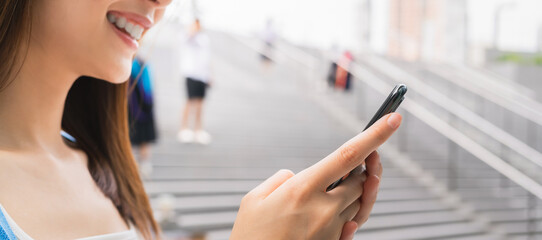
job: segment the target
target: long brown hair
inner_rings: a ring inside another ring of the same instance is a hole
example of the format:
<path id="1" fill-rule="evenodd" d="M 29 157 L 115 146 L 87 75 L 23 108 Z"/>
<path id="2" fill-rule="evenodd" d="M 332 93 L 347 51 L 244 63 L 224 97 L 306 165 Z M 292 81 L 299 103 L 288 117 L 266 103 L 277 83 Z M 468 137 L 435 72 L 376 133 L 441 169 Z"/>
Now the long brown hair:
<path id="1" fill-rule="evenodd" d="M 76 143 L 71 145 L 84 151 L 88 157 L 88 167 L 93 179 L 106 196 L 110 198 L 124 219 L 135 226 L 146 239 L 159 238 L 159 228 L 153 217 L 149 202 L 138 173 L 136 163 L 132 154 L 128 131 L 127 106 L 128 83 L 118 84 L 113 84 L 89 77 L 81 77 L 75 81 L 68 94 L 62 120 L 62 128 L 76 139 Z M 32 25 L 32 11 L 31 0 L 1 0 L 0 5 L 0 95 L 2 89 L 7 87 L 18 72 L 24 60 Z"/>
<path id="2" fill-rule="evenodd" d="M 27 46 L 30 39 L 30 32 L 32 23 L 31 18 L 31 1 L 3 0 L 0 4 L 0 91 L 9 85 L 11 78 L 20 70 L 21 64 L 20 64 L 26 56 L 27 47 L 23 48 L 23 46 Z"/>

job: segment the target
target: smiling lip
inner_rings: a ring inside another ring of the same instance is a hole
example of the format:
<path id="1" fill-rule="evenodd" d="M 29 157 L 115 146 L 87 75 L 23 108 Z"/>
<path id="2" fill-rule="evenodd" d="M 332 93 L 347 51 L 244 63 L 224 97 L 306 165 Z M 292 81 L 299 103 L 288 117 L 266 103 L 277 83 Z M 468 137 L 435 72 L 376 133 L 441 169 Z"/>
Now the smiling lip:
<path id="1" fill-rule="evenodd" d="M 137 50 L 139 47 L 139 43 L 129 35 L 126 33 L 118 29 L 117 27 L 110 23 L 110 25 L 116 33 L 121 39 L 124 42 L 131 48 L 135 50 Z"/>
<path id="2" fill-rule="evenodd" d="M 144 32 L 146 32 L 153 25 L 152 21 L 147 18 L 137 14 L 125 12 L 111 11 L 107 14 L 108 19 L 112 15 L 114 16 L 111 21 L 108 21 L 113 29 L 121 39 L 124 42 L 132 49 L 137 50 L 139 46 L 138 40 Z M 127 32 L 123 24 L 122 28 L 115 24 L 115 20 L 120 18 L 124 18 L 126 23 L 130 23 L 134 26 L 138 26 L 141 32 L 136 33 L 132 32 Z"/>
<path id="3" fill-rule="evenodd" d="M 147 30 L 153 26 L 153 22 L 151 19 L 138 14 L 127 12 L 111 11 L 108 13 L 110 13 L 116 16 L 120 16 L 125 18 L 129 21 L 137 24 L 141 26 L 146 30 Z"/>

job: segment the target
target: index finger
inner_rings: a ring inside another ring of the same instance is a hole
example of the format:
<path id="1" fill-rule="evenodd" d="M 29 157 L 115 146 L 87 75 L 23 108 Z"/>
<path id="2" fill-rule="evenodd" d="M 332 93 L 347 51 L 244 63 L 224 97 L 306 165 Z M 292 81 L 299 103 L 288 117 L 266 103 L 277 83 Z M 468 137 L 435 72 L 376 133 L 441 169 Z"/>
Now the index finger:
<path id="1" fill-rule="evenodd" d="M 299 173 L 299 177 L 307 176 L 309 179 L 305 180 L 307 184 L 312 184 L 325 190 L 331 184 L 347 174 L 358 165 L 362 164 L 363 160 L 368 156 L 387 140 L 395 131 L 400 125 L 402 118 L 400 114 L 396 113 L 390 113 L 379 120 L 372 126 L 348 141 L 339 148 L 325 158 L 314 165 Z"/>

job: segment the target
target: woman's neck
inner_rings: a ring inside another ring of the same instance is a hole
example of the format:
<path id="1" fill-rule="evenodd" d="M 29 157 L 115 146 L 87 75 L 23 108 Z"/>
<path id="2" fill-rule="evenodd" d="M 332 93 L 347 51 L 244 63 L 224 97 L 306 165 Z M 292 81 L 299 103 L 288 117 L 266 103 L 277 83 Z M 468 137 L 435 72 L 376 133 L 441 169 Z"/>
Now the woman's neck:
<path id="1" fill-rule="evenodd" d="M 57 157 L 64 154 L 67 149 L 60 136 L 61 124 L 64 105 L 67 94 L 77 75 L 61 69 L 61 64 L 50 59 L 44 59 L 29 51 L 28 55 L 18 74 L 11 84 L 0 93 L 0 150 L 33 152 L 38 153 L 47 153 Z"/>

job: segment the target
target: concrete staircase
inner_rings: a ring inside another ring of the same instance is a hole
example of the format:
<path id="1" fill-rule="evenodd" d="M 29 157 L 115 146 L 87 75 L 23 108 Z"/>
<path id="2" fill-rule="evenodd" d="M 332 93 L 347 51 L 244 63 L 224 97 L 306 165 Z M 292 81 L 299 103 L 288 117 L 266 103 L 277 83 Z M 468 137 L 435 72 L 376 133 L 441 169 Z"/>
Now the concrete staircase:
<path id="1" fill-rule="evenodd" d="M 363 125 L 362 121 L 374 113 L 385 97 L 366 90 L 366 86 L 356 84 L 352 94 L 326 90 L 315 94 L 305 80 L 306 73 L 298 63 L 280 54 L 274 56 L 276 62 L 269 68 L 260 65 L 258 53 L 230 35 L 212 32 L 214 80 L 205 108 L 205 127 L 213 136 L 213 142 L 207 146 L 178 143 L 175 138 L 181 106 L 185 98 L 183 85 L 177 70 L 179 64 L 171 52 L 176 51 L 177 45 L 163 45 L 156 47 L 150 59 L 155 78 L 156 112 L 161 136 L 153 151 L 154 170 L 151 177 L 145 180 L 145 186 L 158 217 L 164 219 L 164 231 L 171 236 L 206 231 L 208 239 L 228 239 L 241 198 L 251 189 L 280 169 L 287 168 L 297 172 L 313 164 L 330 153 L 355 134 Z M 405 113 L 405 126 L 380 150 L 384 167 L 384 173 L 378 199 L 370 219 L 356 234 L 356 239 L 528 239 L 528 230 L 539 224 L 541 219 L 528 217 L 541 208 L 531 206 L 539 202 L 520 187 L 514 184 L 483 163 L 461 151 L 454 152 L 457 160 L 451 161 L 447 141 L 414 117 Z M 542 235 L 532 235 L 532 240 Z M 451 172 L 450 165 L 457 166 Z"/>

